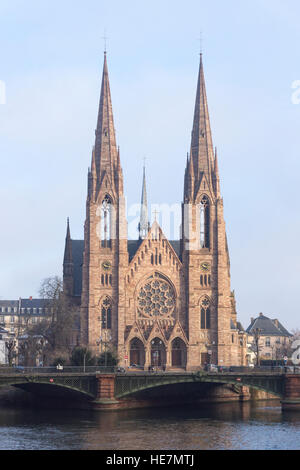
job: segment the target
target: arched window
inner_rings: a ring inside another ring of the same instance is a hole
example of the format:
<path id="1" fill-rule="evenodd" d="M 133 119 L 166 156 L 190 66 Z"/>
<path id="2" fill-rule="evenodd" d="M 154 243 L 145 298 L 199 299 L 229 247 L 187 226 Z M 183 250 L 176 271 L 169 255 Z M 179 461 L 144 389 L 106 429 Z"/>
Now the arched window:
<path id="1" fill-rule="evenodd" d="M 210 207 L 209 198 L 205 195 L 204 195 L 201 200 L 200 205 L 200 247 L 203 248 L 210 248 Z"/>
<path id="2" fill-rule="evenodd" d="M 112 306 L 112 302 L 110 298 L 108 297 L 104 297 L 106 298 L 102 301 L 101 308 L 101 317 L 102 323 L 101 321 L 102 326 L 102 330 L 112 329 L 111 328 L 111 320 Z"/>
<path id="3" fill-rule="evenodd" d="M 210 329 L 211 327 L 211 312 L 210 301 L 208 298 L 204 298 L 201 302 L 201 329 L 205 330 L 206 329 Z"/>
<path id="4" fill-rule="evenodd" d="M 102 203 L 101 210 L 101 246 L 107 248 L 111 248 L 111 229 L 112 207 L 112 202 L 111 198 L 107 195 L 106 195 Z"/>

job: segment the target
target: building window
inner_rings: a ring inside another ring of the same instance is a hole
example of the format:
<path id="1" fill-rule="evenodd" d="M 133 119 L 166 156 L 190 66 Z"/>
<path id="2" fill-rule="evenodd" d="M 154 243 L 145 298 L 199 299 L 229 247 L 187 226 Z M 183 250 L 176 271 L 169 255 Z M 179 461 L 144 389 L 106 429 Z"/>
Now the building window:
<path id="1" fill-rule="evenodd" d="M 211 314 L 210 301 L 208 298 L 204 298 L 201 302 L 201 329 L 205 330 L 206 329 L 210 329 L 211 327 Z"/>
<path id="2" fill-rule="evenodd" d="M 101 307 L 102 331 L 103 330 L 111 329 L 111 320 L 112 306 L 112 302 L 110 298 L 108 297 L 106 297 L 103 301 Z"/>
<path id="3" fill-rule="evenodd" d="M 101 212 L 101 246 L 107 248 L 111 248 L 111 230 L 112 208 L 112 202 L 111 198 L 107 195 L 106 195 L 102 203 Z"/>
<path id="4" fill-rule="evenodd" d="M 210 207 L 209 198 L 205 195 L 204 195 L 201 200 L 200 205 L 200 247 L 203 248 L 210 248 Z"/>
<path id="5" fill-rule="evenodd" d="M 176 305 L 176 299 L 174 290 L 169 281 L 158 273 L 155 273 L 154 275 L 147 279 L 146 283 L 140 289 L 137 299 L 137 306 L 139 317 L 145 319 L 155 319 L 159 317 L 170 318 L 174 316 Z"/>
<path id="6" fill-rule="evenodd" d="M 265 346 L 268 347 L 272 346 L 271 345 L 271 342 L 269 337 L 267 337 L 265 342 Z"/>

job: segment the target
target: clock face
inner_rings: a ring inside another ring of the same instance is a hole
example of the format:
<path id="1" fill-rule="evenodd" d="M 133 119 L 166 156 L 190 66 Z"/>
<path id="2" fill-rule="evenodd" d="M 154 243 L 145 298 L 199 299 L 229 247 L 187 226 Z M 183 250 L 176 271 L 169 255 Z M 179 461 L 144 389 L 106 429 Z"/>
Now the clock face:
<path id="1" fill-rule="evenodd" d="M 108 270 L 112 269 L 111 268 L 111 264 L 110 261 L 104 261 L 102 264 L 102 268 L 107 271 Z"/>
<path id="2" fill-rule="evenodd" d="M 210 268 L 210 264 L 207 262 L 202 262 L 200 266 L 202 271 L 204 272 L 208 272 Z"/>

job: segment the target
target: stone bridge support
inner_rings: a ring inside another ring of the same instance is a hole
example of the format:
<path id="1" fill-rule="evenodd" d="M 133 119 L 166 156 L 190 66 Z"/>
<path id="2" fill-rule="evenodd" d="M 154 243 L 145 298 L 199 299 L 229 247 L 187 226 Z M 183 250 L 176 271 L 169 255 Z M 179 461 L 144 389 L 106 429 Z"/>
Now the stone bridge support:
<path id="1" fill-rule="evenodd" d="M 286 375 L 284 381 L 284 392 L 282 402 L 282 410 L 289 410 L 300 411 L 300 374 L 294 375 Z"/>
<path id="2" fill-rule="evenodd" d="M 97 393 L 96 398 L 93 402 L 93 407 L 97 409 L 113 409 L 118 408 L 118 402 L 115 397 L 115 375 L 111 374 L 100 374 L 96 375 L 97 387 Z"/>

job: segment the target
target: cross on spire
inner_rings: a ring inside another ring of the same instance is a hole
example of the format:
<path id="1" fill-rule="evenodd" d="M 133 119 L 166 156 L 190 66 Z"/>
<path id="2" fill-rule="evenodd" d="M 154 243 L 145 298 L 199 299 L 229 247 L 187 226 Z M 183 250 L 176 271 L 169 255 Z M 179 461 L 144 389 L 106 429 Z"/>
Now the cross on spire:
<path id="1" fill-rule="evenodd" d="M 107 42 L 108 38 L 106 34 L 106 30 L 104 30 L 104 36 L 102 38 L 104 41 L 104 52 L 106 55 L 107 51 Z"/>
<path id="2" fill-rule="evenodd" d="M 198 40 L 199 40 L 200 46 L 200 54 L 198 55 L 202 55 L 203 51 L 203 34 L 201 30 L 200 32 L 200 36 Z"/>
<path id="3" fill-rule="evenodd" d="M 157 216 L 159 213 L 159 212 L 156 208 L 153 212 L 155 218 L 155 222 L 157 222 Z"/>

